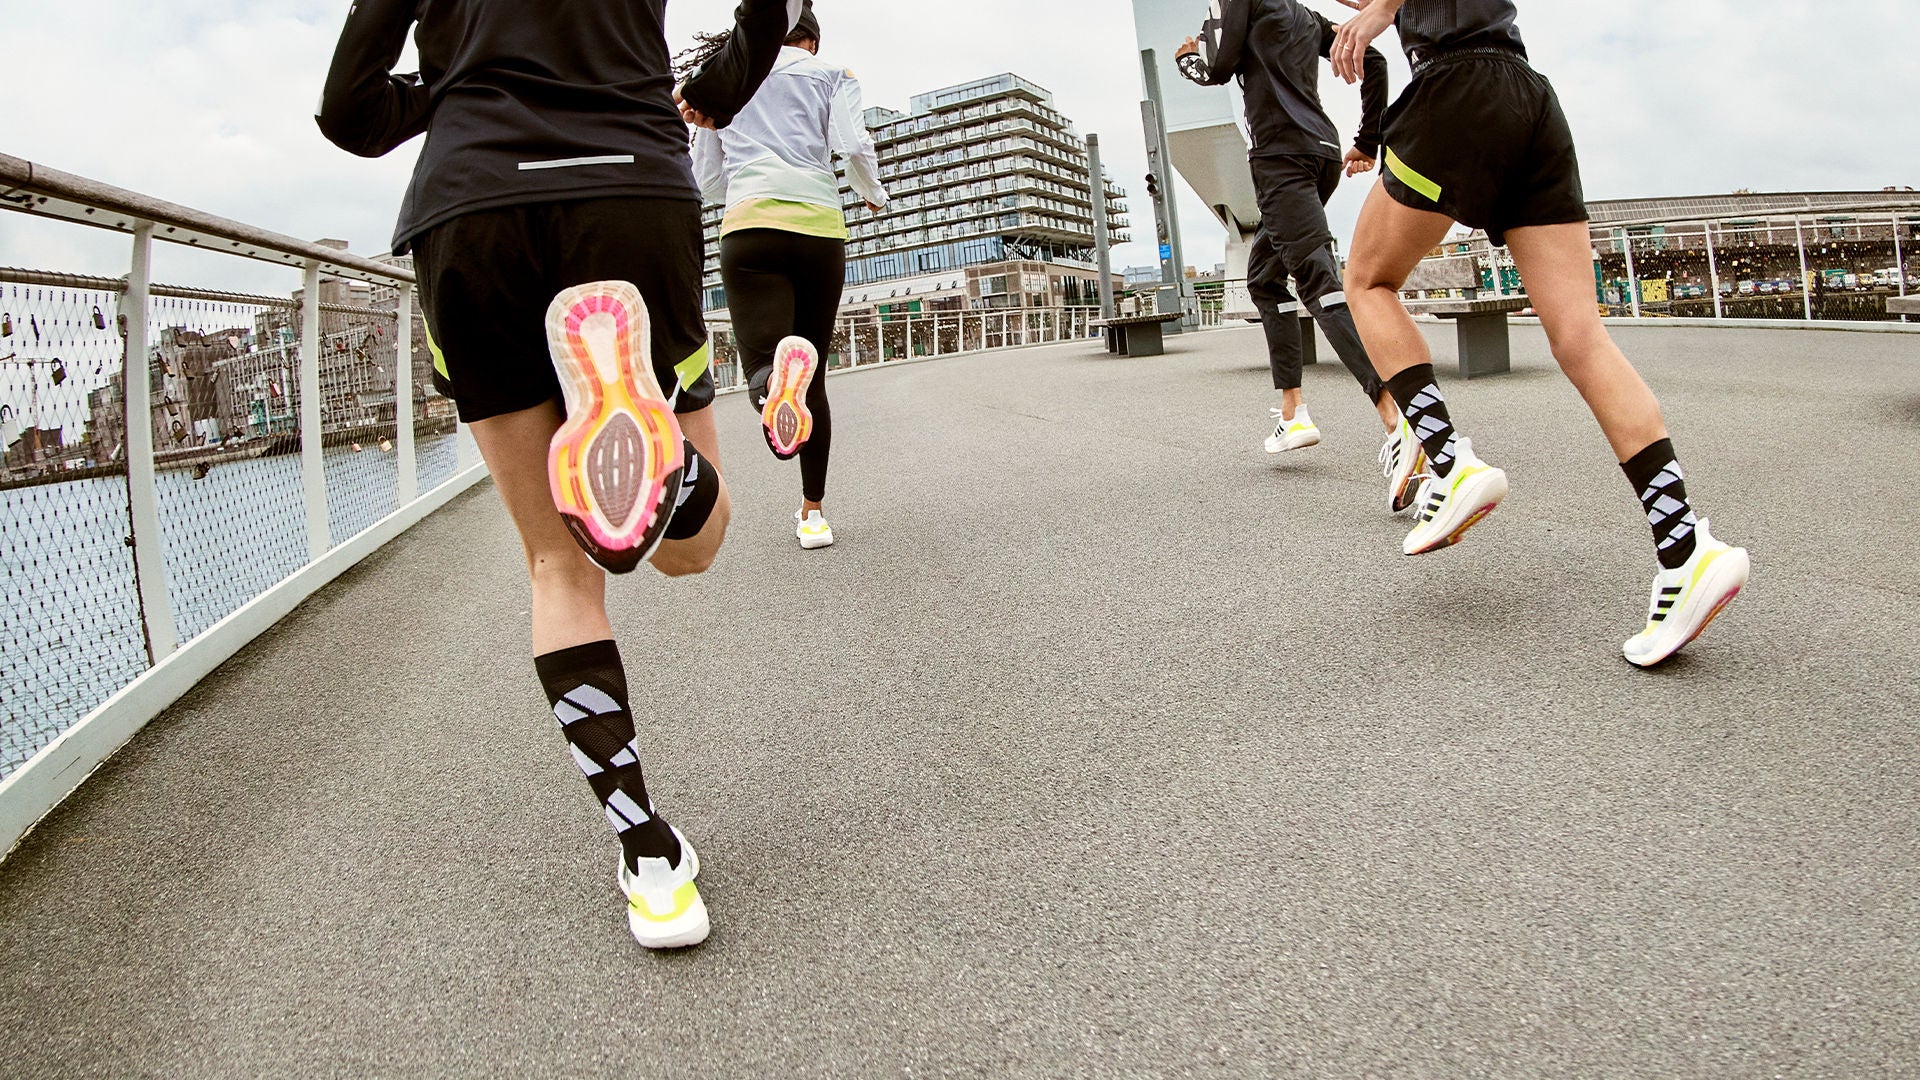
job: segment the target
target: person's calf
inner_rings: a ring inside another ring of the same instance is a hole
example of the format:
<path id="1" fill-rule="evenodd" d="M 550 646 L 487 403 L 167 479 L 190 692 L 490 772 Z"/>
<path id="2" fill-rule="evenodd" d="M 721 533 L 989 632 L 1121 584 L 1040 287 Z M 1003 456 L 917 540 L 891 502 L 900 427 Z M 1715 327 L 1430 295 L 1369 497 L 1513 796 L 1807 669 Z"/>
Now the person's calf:
<path id="1" fill-rule="evenodd" d="M 723 476 L 688 442 L 685 448 L 688 463 L 683 473 L 680 496 L 662 542 L 650 560 L 656 570 L 669 577 L 679 577 L 702 573 L 711 567 L 723 542 L 731 511 L 730 500 Z"/>

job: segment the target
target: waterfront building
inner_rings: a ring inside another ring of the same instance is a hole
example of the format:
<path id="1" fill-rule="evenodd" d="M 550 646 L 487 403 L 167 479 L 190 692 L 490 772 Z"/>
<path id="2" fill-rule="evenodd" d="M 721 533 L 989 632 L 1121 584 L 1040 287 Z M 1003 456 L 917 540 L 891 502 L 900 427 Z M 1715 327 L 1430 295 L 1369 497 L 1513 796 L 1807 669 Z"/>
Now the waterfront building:
<path id="1" fill-rule="evenodd" d="M 844 304 L 853 311 L 879 313 L 1097 305 L 1099 290 L 1086 142 L 1055 107 L 1051 92 L 1010 72 L 913 96 L 906 112 L 876 106 L 865 112 L 891 202 L 880 214 L 871 212 L 842 179 L 842 198 L 850 229 Z M 704 287 L 708 309 L 724 309 L 726 303 L 718 266 L 720 206 L 704 211 L 707 255 Z M 1111 243 L 1128 241 L 1125 193 L 1108 180 L 1105 193 Z"/>

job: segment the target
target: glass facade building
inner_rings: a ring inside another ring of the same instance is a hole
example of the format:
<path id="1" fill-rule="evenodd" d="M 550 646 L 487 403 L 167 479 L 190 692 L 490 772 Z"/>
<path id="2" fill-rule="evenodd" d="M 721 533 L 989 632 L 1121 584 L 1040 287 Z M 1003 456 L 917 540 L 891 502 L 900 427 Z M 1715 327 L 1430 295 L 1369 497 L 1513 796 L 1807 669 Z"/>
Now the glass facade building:
<path id="1" fill-rule="evenodd" d="M 846 282 L 851 287 L 1017 262 L 1048 264 L 1094 277 L 1094 234 L 1087 148 L 1069 120 L 1054 108 L 1051 92 L 1015 74 L 1002 74 L 913 96 L 908 113 L 869 107 L 864 117 L 875 143 L 890 203 L 881 213 L 872 213 L 842 180 L 842 201 L 851 230 Z M 726 305 L 718 270 L 719 207 L 707 207 L 704 218 L 708 241 L 705 286 L 709 309 Z M 971 307 L 1028 306 L 1035 294 L 1007 289 L 982 295 L 977 274 L 969 274 Z M 1125 193 L 1107 180 L 1107 215 L 1112 244 L 1128 241 Z M 1053 275 L 1078 297 L 1078 274 Z"/>

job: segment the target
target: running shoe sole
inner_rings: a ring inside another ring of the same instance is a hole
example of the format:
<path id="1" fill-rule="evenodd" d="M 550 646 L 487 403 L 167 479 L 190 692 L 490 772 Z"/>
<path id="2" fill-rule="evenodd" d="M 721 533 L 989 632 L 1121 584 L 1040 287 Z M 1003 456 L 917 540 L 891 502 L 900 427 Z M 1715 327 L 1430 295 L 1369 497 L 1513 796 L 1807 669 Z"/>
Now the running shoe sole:
<path id="1" fill-rule="evenodd" d="M 796 455 L 812 435 L 813 420 L 805 400 L 818 366 L 818 356 L 812 344 L 796 335 L 781 340 L 777 347 L 768 389 L 768 397 L 762 411 L 763 429 L 769 445 L 778 458 L 788 459 Z"/>
<path id="2" fill-rule="evenodd" d="M 603 281 L 576 286 L 559 293 L 548 309 L 547 326 L 550 351 L 561 383 L 567 416 L 551 443 L 549 473 L 552 496 L 568 530 L 592 560 L 611 573 L 628 573 L 645 560 L 660 542 L 677 501 L 685 463 L 682 436 L 677 420 L 652 370 L 648 318 L 638 290 L 627 282 Z"/>
<path id="3" fill-rule="evenodd" d="M 1420 531 L 1420 527 L 1409 533 L 1403 551 L 1408 556 L 1430 553 L 1458 544 L 1467 531 L 1490 514 L 1510 492 L 1505 471 L 1484 465 L 1479 472 L 1463 478 L 1446 505 L 1447 517 L 1435 526 L 1435 538 L 1414 547 L 1414 534 Z"/>
<path id="4" fill-rule="evenodd" d="M 1672 640 L 1670 647 L 1663 644 L 1654 652 L 1642 657 L 1622 653 L 1628 661 L 1642 668 L 1655 666 L 1672 657 L 1697 638 L 1743 589 L 1750 575 L 1750 557 L 1744 548 L 1730 547 L 1708 558 L 1696 572 L 1696 584 L 1686 599 L 1663 623 L 1662 630 L 1672 627 L 1677 628 L 1675 633 L 1658 635 Z"/>

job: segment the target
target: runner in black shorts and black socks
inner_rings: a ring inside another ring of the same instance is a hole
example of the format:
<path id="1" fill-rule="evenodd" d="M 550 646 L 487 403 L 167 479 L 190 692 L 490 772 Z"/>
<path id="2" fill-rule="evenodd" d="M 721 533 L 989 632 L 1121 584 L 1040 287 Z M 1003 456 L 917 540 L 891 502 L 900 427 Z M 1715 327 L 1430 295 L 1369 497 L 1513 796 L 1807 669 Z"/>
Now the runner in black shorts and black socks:
<path id="1" fill-rule="evenodd" d="M 1402 548 L 1410 556 L 1450 546 L 1497 505 L 1508 491 L 1506 475 L 1477 458 L 1469 440 L 1456 435 L 1424 338 L 1399 301 L 1398 288 L 1456 222 L 1487 230 L 1492 243 L 1509 247 L 1560 366 L 1586 400 L 1647 513 L 1659 559 L 1645 627 L 1622 646 L 1626 659 L 1639 666 L 1657 665 L 1694 639 L 1747 582 L 1748 552 L 1716 540 L 1694 511 L 1657 401 L 1602 325 L 1594 295 L 1590 232 L 1571 131 L 1551 85 L 1529 65 L 1512 0 L 1339 0 L 1361 13 L 1343 26 L 1331 51 L 1336 73 L 1350 82 L 1360 76 L 1365 49 L 1389 26 L 1395 26 L 1415 72 L 1412 82 L 1386 115 L 1384 172 L 1359 220 L 1347 273 L 1347 298 L 1370 356 L 1426 451 L 1433 474 L 1418 495 L 1418 521 Z"/>
<path id="2" fill-rule="evenodd" d="M 698 198 L 687 152 L 687 123 L 724 124 L 751 98 L 799 13 L 801 0 L 742 0 L 731 43 L 676 93 L 662 24 L 665 0 L 545 8 L 490 0 L 360 0 L 348 15 L 316 117 L 326 137 L 353 153 L 375 157 L 428 132 L 396 229 L 394 251 L 412 252 L 437 383 L 467 421 L 523 543 L 531 581 L 534 664 L 555 718 L 622 846 L 616 879 L 628 899 L 628 926 L 637 942 L 656 949 L 695 944 L 708 934 L 708 914 L 694 882 L 700 861 L 682 835 L 664 822 L 646 793 L 626 676 L 605 607 L 606 571 L 628 572 L 644 560 L 670 576 L 702 572 L 718 553 L 730 513 L 711 410 L 713 387 L 699 293 L 702 253 Z M 420 74 L 390 73 L 416 23 Z"/>

